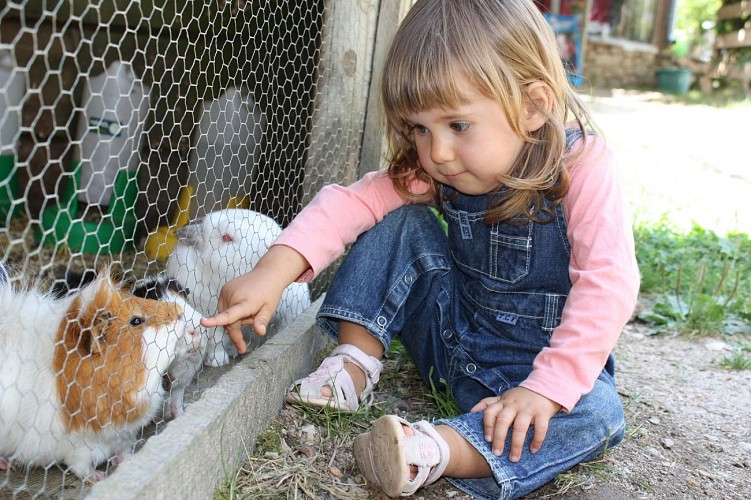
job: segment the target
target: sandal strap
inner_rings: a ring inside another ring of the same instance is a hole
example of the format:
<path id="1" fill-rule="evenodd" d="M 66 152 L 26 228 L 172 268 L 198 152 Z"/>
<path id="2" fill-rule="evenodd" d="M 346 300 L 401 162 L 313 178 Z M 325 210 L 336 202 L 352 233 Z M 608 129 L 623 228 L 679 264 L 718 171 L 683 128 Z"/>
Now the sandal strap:
<path id="1" fill-rule="evenodd" d="M 344 356 L 346 360 L 355 364 L 366 374 L 367 383 L 374 385 L 379 381 L 381 373 L 383 369 L 383 365 L 380 360 L 367 354 L 357 347 L 350 344 L 340 344 L 331 352 L 331 356 Z"/>
<path id="2" fill-rule="evenodd" d="M 360 394 L 356 395 L 351 377 L 347 373 L 347 379 L 351 388 L 351 393 L 357 397 L 349 400 L 356 402 L 352 411 L 356 410 L 359 403 L 364 402 L 368 405 L 372 404 L 374 397 L 372 393 L 375 386 L 380 379 L 380 375 L 383 369 L 383 365 L 380 360 L 372 356 L 368 355 L 356 346 L 349 344 L 341 344 L 333 350 L 330 357 L 339 357 L 358 366 L 366 374 L 366 386 Z M 346 375 L 346 370 L 343 371 Z"/>
<path id="3" fill-rule="evenodd" d="M 354 345 L 343 344 L 336 347 L 329 356 L 324 359 L 319 368 L 307 376 L 296 381 L 290 389 L 290 394 L 287 399 L 291 403 L 301 402 L 315 406 L 329 406 L 342 411 L 353 412 L 357 410 L 361 402 L 372 403 L 374 386 L 379 380 L 383 365 L 377 358 L 368 355 Z M 361 369 L 366 375 L 366 386 L 361 393 L 357 394 L 351 377 L 344 367 L 345 362 L 353 363 Z M 328 386 L 332 392 L 332 398 L 323 398 L 320 393 L 323 386 Z"/>
<path id="4" fill-rule="evenodd" d="M 416 492 L 419 488 L 432 484 L 441 478 L 449 462 L 450 451 L 447 443 L 432 424 L 424 420 L 411 424 L 405 420 L 398 417 L 402 424 L 410 428 L 414 433 L 410 436 L 405 436 L 405 453 L 408 465 L 415 465 L 417 469 L 417 475 L 405 485 L 402 495 L 410 495 Z"/>

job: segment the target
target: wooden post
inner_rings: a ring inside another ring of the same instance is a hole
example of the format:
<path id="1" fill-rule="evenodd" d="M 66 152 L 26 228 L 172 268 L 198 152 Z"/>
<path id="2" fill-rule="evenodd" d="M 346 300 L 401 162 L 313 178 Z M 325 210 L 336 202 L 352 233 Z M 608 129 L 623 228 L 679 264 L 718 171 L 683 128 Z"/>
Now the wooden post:
<path id="1" fill-rule="evenodd" d="M 380 89 L 380 82 L 382 70 L 389 47 L 400 22 L 415 0 L 404 0 L 394 1 L 381 1 L 379 12 L 372 68 L 371 79 L 368 94 L 367 112 L 364 132 L 362 154 L 357 174 L 358 178 L 362 177 L 365 173 L 379 169 L 384 167 L 383 154 L 385 148 L 382 126 L 383 121 L 379 111 Z"/>
<path id="2" fill-rule="evenodd" d="M 324 4 L 324 19 L 318 75 L 305 172 L 305 183 L 302 203 L 306 205 L 324 185 L 333 182 L 348 184 L 356 180 L 364 130 L 379 8 L 379 0 L 326 0 Z"/>
<path id="3" fill-rule="evenodd" d="M 592 0 L 585 0 L 585 7 L 581 19 L 580 33 L 581 45 L 581 66 L 579 69 L 582 75 L 585 75 L 586 58 L 586 54 L 588 46 L 588 40 L 589 36 L 588 33 L 593 4 Z"/>

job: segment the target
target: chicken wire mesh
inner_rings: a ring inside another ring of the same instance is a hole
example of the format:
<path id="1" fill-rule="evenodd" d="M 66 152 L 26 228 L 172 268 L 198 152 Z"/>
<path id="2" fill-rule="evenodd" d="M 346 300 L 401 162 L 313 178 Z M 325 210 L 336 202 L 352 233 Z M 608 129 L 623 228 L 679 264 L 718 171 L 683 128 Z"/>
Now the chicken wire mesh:
<path id="1" fill-rule="evenodd" d="M 0 307 L 0 374 L 0 496 L 81 497 L 89 480 L 100 480 L 122 458 L 165 424 L 160 416 L 170 402 L 170 388 L 181 385 L 186 402 L 194 400 L 226 369 L 233 353 L 222 342 L 221 333 L 203 332 L 197 348 L 189 310 L 212 314 L 221 283 L 250 269 L 278 233 L 325 183 L 354 181 L 358 174 L 368 101 L 368 86 L 379 1 L 253 0 L 135 1 L 23 0 L 0 5 Z M 288 291 L 276 320 L 278 326 L 290 321 L 326 286 L 327 274 L 309 290 L 306 284 Z M 179 320 L 170 315 L 175 302 L 185 311 Z M 178 279 L 176 284 L 154 276 L 163 272 Z M 181 372 L 176 362 L 189 363 Z"/>

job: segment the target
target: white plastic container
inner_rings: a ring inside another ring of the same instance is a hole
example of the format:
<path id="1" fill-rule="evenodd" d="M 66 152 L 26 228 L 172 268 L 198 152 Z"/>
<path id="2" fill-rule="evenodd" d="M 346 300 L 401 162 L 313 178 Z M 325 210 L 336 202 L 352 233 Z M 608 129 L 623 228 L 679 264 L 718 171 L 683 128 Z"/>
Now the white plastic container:
<path id="1" fill-rule="evenodd" d="M 21 103 L 25 90 L 25 81 L 22 73 L 15 68 L 16 64 L 10 52 L 6 50 L 0 50 L 0 155 L 14 157 L 16 152 L 16 144 L 19 130 L 21 113 Z"/>
<path id="2" fill-rule="evenodd" d="M 149 106 L 149 88 L 136 78 L 129 63 L 116 61 L 108 67 L 104 73 L 87 80 L 83 92 L 82 103 L 85 111 L 79 116 L 78 133 L 80 144 L 74 159 L 81 162 L 81 175 L 79 200 L 94 205 L 109 205 L 116 176 L 121 169 L 133 171 L 138 167 L 144 126 Z"/>
<path id="3" fill-rule="evenodd" d="M 197 139 L 189 161 L 190 170 L 189 183 L 196 189 L 191 205 L 191 218 L 200 217 L 219 209 L 226 208 L 230 198 L 242 198 L 248 194 L 256 168 L 261 141 L 266 128 L 266 119 L 259 107 L 248 92 L 231 87 L 216 99 L 204 104 L 200 117 Z"/>

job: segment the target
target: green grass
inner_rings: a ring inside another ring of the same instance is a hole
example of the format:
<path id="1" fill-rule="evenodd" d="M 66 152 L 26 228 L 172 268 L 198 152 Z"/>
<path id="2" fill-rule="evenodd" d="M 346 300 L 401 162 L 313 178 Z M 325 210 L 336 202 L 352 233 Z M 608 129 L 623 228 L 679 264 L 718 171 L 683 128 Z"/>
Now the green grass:
<path id="1" fill-rule="evenodd" d="M 729 370 L 751 370 L 751 355 L 744 353 L 744 349 L 739 349 L 731 355 L 723 358 L 720 362 L 720 366 Z"/>
<path id="2" fill-rule="evenodd" d="M 450 387 L 443 378 L 439 379 L 442 386 L 441 388 L 436 387 L 432 380 L 432 375 L 433 371 L 431 367 L 430 376 L 431 374 L 430 386 L 430 390 L 426 393 L 426 397 L 433 402 L 436 408 L 436 412 L 440 418 L 452 418 L 461 415 L 462 413 L 453 395 Z"/>
<path id="3" fill-rule="evenodd" d="M 746 234 L 732 234 L 722 237 L 711 231 L 695 226 L 688 232 L 682 232 L 672 228 L 665 220 L 652 224 L 643 224 L 636 227 L 635 232 L 637 257 L 642 275 L 641 299 L 647 306 L 638 317 L 651 325 L 653 334 L 667 330 L 696 334 L 751 335 L 751 280 L 746 279 L 751 273 L 751 241 Z"/>
<path id="4" fill-rule="evenodd" d="M 698 105 L 709 106 L 717 108 L 730 108 L 738 106 L 751 106 L 751 101 L 746 96 L 742 88 L 736 85 L 722 86 L 709 95 L 702 94 L 699 90 L 691 90 L 686 94 L 678 96 L 670 96 L 669 101 L 687 105 Z"/>

